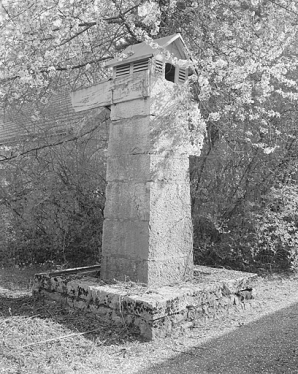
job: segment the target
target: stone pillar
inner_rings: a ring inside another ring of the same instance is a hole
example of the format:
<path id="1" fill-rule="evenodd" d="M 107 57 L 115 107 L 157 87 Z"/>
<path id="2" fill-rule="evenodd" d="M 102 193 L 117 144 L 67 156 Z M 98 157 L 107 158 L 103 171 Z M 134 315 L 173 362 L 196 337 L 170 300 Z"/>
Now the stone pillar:
<path id="1" fill-rule="evenodd" d="M 193 272 L 193 250 L 189 174 L 189 160 L 188 155 L 174 150 L 170 137 L 176 134 L 164 134 L 170 118 L 171 100 L 174 84 L 161 78 L 151 77 L 147 71 L 126 77 L 115 79 L 112 88 L 111 123 L 108 149 L 105 217 L 103 229 L 102 267 L 101 275 L 102 279 L 141 282 L 153 287 L 180 282 L 191 279 Z"/>

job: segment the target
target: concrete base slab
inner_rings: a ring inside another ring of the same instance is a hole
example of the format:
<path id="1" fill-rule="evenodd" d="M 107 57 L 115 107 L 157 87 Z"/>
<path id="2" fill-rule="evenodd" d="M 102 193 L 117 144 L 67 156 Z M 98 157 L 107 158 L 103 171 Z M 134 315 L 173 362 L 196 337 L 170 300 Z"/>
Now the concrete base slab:
<path id="1" fill-rule="evenodd" d="M 129 327 L 137 328 L 141 336 L 150 340 L 156 338 L 179 333 L 197 326 L 209 319 L 228 312 L 232 308 L 238 307 L 254 296 L 253 286 L 257 278 L 256 274 L 199 266 L 195 267 L 193 281 L 174 285 L 155 288 L 130 282 L 112 282 L 106 283 L 99 278 L 100 266 L 87 267 L 54 272 L 36 274 L 33 289 L 33 294 L 38 297 L 44 296 L 55 300 L 67 306 L 98 314 L 103 321 L 125 324 Z"/>

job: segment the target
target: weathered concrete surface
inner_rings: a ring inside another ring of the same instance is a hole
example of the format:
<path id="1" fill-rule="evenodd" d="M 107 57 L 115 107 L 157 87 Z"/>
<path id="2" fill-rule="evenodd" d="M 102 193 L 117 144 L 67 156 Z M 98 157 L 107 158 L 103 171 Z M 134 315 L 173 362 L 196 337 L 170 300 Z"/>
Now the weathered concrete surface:
<path id="1" fill-rule="evenodd" d="M 143 337 L 151 339 L 177 333 L 182 333 L 186 330 L 226 312 L 245 301 L 240 291 L 252 287 L 257 277 L 255 274 L 231 271 L 200 266 L 195 268 L 195 276 L 193 282 L 187 282 L 170 286 L 166 286 L 155 288 L 129 282 L 123 283 L 106 284 L 98 278 L 91 274 L 81 274 L 78 268 L 75 275 L 71 271 L 36 274 L 33 291 L 36 296 L 44 296 L 51 298 L 68 306 L 95 313 L 99 315 L 101 319 L 110 322 L 125 324 L 129 327 L 137 328 Z M 250 289 L 248 293 L 253 294 Z"/>
<path id="2" fill-rule="evenodd" d="M 189 178 L 189 165 L 188 154 L 175 150 L 173 140 L 177 135 L 169 131 L 175 119 L 173 115 L 174 99 L 174 84 L 150 75 L 148 71 L 121 78 L 116 78 L 112 84 L 111 124 L 108 150 L 105 219 L 103 228 L 102 269 L 101 278 L 107 280 L 117 279 L 122 281 L 127 280 L 158 286 L 171 284 L 191 279 L 193 275 L 193 247 Z M 177 126 L 185 125 L 180 121 Z"/>

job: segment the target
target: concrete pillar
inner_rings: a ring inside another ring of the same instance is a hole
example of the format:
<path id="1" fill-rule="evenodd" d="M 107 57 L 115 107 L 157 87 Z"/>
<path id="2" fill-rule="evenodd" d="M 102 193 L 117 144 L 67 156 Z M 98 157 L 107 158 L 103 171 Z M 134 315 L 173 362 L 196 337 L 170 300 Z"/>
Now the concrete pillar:
<path id="1" fill-rule="evenodd" d="M 174 150 L 175 134 L 166 133 L 173 123 L 171 113 L 173 106 L 174 84 L 158 77 L 150 76 L 148 71 L 129 76 L 115 79 L 112 86 L 111 124 L 108 149 L 105 217 L 103 229 L 102 268 L 101 275 L 102 279 L 141 282 L 153 287 L 180 282 L 191 279 L 193 272 L 193 249 L 188 155 Z"/>

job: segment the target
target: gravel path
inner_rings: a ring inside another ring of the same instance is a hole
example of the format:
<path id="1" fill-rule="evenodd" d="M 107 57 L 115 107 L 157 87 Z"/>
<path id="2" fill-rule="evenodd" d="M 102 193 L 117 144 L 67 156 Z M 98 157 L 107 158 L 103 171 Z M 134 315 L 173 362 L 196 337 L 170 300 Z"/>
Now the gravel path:
<path id="1" fill-rule="evenodd" d="M 195 373 L 202 374 L 209 373 L 216 374 L 273 373 L 298 373 L 298 302 L 290 306 L 263 317 L 253 322 L 244 325 L 240 325 L 238 329 L 234 331 L 188 350 L 177 356 L 160 364 L 139 372 L 139 374 L 190 374 Z"/>

